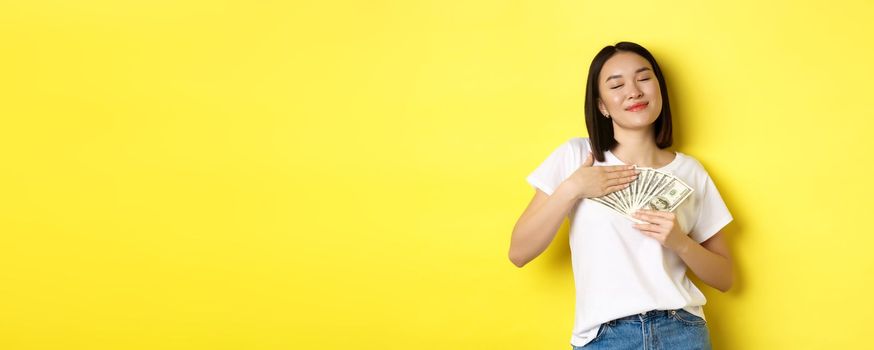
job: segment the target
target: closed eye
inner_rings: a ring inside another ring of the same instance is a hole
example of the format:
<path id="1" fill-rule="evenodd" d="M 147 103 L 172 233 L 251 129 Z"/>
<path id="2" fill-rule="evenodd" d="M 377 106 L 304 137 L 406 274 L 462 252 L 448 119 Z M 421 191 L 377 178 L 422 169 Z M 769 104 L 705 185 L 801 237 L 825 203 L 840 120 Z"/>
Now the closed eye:
<path id="1" fill-rule="evenodd" d="M 611 89 L 616 89 L 621 87 L 625 84 L 621 84 L 610 88 Z M 643 79 L 638 80 L 640 81 L 646 81 L 652 79 L 650 78 L 645 78 Z"/>

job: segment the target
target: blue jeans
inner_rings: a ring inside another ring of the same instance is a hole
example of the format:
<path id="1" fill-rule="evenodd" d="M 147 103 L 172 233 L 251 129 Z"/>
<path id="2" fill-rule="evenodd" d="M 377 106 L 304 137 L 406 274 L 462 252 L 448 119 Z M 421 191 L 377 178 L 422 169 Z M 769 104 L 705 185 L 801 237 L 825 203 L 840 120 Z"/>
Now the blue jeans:
<path id="1" fill-rule="evenodd" d="M 711 350 L 711 346 L 708 329 L 705 320 L 682 309 L 676 310 L 656 310 L 617 319 L 602 324 L 593 340 L 581 347 L 571 345 L 573 350 L 582 349 L 635 349 L 659 350 L 664 349 L 676 350 L 701 349 Z"/>

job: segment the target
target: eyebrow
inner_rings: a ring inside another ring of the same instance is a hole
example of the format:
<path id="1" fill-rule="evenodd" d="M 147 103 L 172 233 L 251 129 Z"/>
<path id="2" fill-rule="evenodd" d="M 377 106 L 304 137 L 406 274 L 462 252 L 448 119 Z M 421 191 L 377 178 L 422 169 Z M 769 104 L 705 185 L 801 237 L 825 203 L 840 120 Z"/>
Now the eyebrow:
<path id="1" fill-rule="evenodd" d="M 649 70 L 651 69 L 647 67 L 643 67 L 638 69 L 635 71 L 635 74 L 639 73 L 643 71 Z M 612 79 L 621 77 L 621 75 L 611 75 L 613 76 L 609 76 L 605 81 L 606 82 Z"/>

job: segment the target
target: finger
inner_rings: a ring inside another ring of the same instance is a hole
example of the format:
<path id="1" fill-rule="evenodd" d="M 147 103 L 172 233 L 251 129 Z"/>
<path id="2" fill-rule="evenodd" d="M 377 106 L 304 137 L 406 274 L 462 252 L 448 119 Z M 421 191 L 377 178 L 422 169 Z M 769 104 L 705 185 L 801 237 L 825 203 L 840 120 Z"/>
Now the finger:
<path id="1" fill-rule="evenodd" d="M 610 172 L 622 171 L 634 169 L 634 165 L 618 165 L 616 166 L 601 166 L 605 171 Z"/>
<path id="2" fill-rule="evenodd" d="M 605 193 L 606 191 L 605 195 L 608 194 L 621 190 L 629 186 L 628 184 L 617 184 L 619 185 L 610 186 L 606 188 Z"/>
<path id="3" fill-rule="evenodd" d="M 654 210 L 644 209 L 640 209 L 639 212 L 650 215 L 655 216 L 656 216 L 669 220 L 669 221 L 673 219 L 675 214 L 670 212 Z"/>
<path id="4" fill-rule="evenodd" d="M 585 160 L 582 164 L 582 166 L 592 166 L 593 164 L 593 156 L 591 152 L 588 152 L 587 158 Z"/>
<path id="5" fill-rule="evenodd" d="M 661 243 L 662 242 L 664 241 L 664 236 L 658 233 L 650 232 L 651 231 L 640 230 L 639 232 L 643 235 L 647 237 L 651 238 Z"/>
<path id="6" fill-rule="evenodd" d="M 642 212 L 638 212 L 633 215 L 634 217 L 647 222 L 660 225 L 670 223 L 671 221 L 659 216 L 652 215 Z"/>
<path id="7" fill-rule="evenodd" d="M 654 234 L 659 234 L 662 232 L 660 231 L 661 227 L 660 226 L 652 224 L 634 224 L 633 227 L 643 232 L 648 232 Z"/>
<path id="8" fill-rule="evenodd" d="M 640 220 L 650 223 L 658 225 L 664 225 L 669 224 L 672 222 L 668 220 L 657 216 L 639 213 L 637 213 L 632 216 Z"/>
<path id="9" fill-rule="evenodd" d="M 633 176 L 624 177 L 620 177 L 609 179 L 606 181 L 608 186 L 620 185 L 629 183 L 635 180 L 636 179 L 636 175 L 631 175 Z"/>
<path id="10" fill-rule="evenodd" d="M 635 176 L 639 174 L 639 170 L 623 170 L 625 171 L 621 171 L 611 172 L 607 174 L 608 178 L 615 178 L 626 177 Z"/>

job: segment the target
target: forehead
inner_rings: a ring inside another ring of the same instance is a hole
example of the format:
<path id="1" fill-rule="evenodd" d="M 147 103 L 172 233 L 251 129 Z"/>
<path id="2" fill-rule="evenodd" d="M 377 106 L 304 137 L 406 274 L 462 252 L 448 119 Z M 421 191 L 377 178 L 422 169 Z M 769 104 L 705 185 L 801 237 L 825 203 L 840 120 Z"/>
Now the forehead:
<path id="1" fill-rule="evenodd" d="M 636 53 L 626 52 L 620 52 L 609 58 L 602 67 L 599 78 L 599 81 L 603 82 L 607 77 L 615 75 L 628 76 L 633 76 L 637 70 L 644 67 L 649 68 L 651 73 L 652 66 L 646 59 Z"/>

